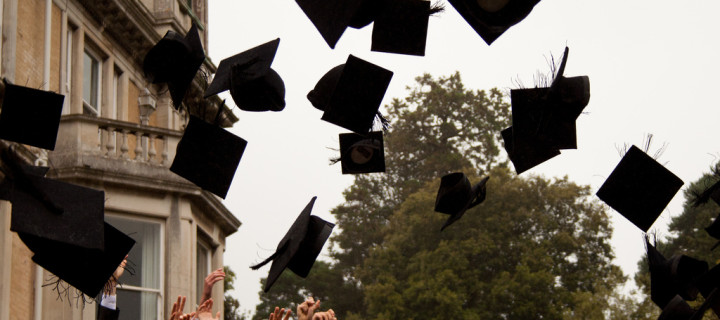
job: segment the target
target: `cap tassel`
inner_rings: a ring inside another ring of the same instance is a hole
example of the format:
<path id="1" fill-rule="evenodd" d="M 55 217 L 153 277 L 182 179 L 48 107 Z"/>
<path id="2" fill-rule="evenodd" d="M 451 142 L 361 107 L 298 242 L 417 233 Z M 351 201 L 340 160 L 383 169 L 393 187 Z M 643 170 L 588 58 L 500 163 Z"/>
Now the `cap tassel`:
<path id="1" fill-rule="evenodd" d="M 390 127 L 389 121 L 382 115 L 380 111 L 379 110 L 376 114 L 376 117 L 380 122 L 382 126 L 382 130 L 387 133 Z"/>
<path id="2" fill-rule="evenodd" d="M 280 254 L 284 252 L 287 247 L 290 241 L 286 241 L 284 245 L 278 249 L 275 253 L 260 263 L 249 267 L 253 270 L 257 270 L 270 262 L 280 255 Z"/>
<path id="3" fill-rule="evenodd" d="M 437 2 L 433 4 L 429 10 L 427 15 L 432 16 L 438 13 L 444 12 L 445 8 L 443 4 L 439 2 Z"/>

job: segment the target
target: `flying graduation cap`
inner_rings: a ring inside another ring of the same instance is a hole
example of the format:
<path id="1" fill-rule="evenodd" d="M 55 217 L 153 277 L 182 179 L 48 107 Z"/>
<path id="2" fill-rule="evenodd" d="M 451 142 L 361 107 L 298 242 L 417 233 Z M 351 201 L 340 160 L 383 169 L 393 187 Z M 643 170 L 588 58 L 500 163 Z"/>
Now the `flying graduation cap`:
<path id="1" fill-rule="evenodd" d="M 90 297 L 95 297 L 104 286 L 134 244 L 133 240 L 104 222 L 104 192 L 43 177 L 49 168 L 21 165 L 11 155 L 11 149 L 5 149 L 2 153 L 4 180 L 0 186 L 0 199 L 8 200 L 12 203 L 11 228 L 33 253 L 33 261 L 66 282 Z"/>
<path id="2" fill-rule="evenodd" d="M 197 72 L 205 59 L 205 55 L 199 35 L 197 26 L 193 23 L 191 28 L 184 37 L 172 30 L 168 31 L 165 35 L 146 55 L 143 62 L 143 71 L 150 82 L 156 84 L 163 83 L 167 83 L 175 109 L 179 108 L 187 91 L 191 84 Z"/>
<path id="3" fill-rule="evenodd" d="M 238 165 L 248 142 L 218 126 L 210 124 L 197 117 L 191 115 L 189 122 L 177 147 L 176 154 L 172 164 L 170 170 L 200 187 L 217 195 L 224 199 L 226 196 Z"/>
<path id="4" fill-rule="evenodd" d="M 338 1 L 316 0 L 296 0 L 297 3 L 319 32 L 330 48 L 334 48 L 340 38 L 351 22 L 359 11 L 363 3 L 376 0 L 350 0 Z M 355 21 L 354 25 L 359 24 Z"/>
<path id="5" fill-rule="evenodd" d="M 523 20 L 540 0 L 449 0 L 450 3 L 470 25 L 483 39 L 489 46 L 509 28 Z"/>
<path id="6" fill-rule="evenodd" d="M 339 135 L 340 149 L 341 156 L 340 159 L 343 174 L 351 174 L 381 172 L 385 172 L 385 162 L 384 153 L 383 134 L 380 130 L 365 134 L 345 133 Z"/>
<path id="7" fill-rule="evenodd" d="M 695 300 L 700 290 L 698 286 L 698 280 L 708 272 L 708 264 L 703 261 L 695 259 L 686 255 L 673 255 L 670 259 L 666 259 L 646 238 L 646 246 L 650 275 L 650 290 L 651 300 L 661 308 L 665 308 L 675 295 L 679 295 L 686 300 Z"/>
<path id="8" fill-rule="evenodd" d="M 465 174 L 461 172 L 456 172 L 445 175 L 441 178 L 441 182 L 436 199 L 435 207 L 434 211 L 450 215 L 445 224 L 441 227 L 441 231 L 462 217 L 467 210 L 476 206 L 483 202 L 486 197 L 486 184 L 490 177 L 486 177 L 476 184 L 471 186 L 470 182 Z"/>
<path id="9" fill-rule="evenodd" d="M 230 90 L 233 99 L 240 109 L 248 111 L 282 111 L 285 106 L 285 88 L 283 80 L 275 70 L 270 68 L 279 45 L 279 38 L 222 60 L 219 65 L 215 77 L 205 93 L 206 98 L 226 90 Z"/>
<path id="10" fill-rule="evenodd" d="M 54 150 L 65 96 L 51 92 L 10 84 L 3 78 L 5 90 L 0 117 L 0 139 L 8 140 L 50 150 Z"/>
<path id="11" fill-rule="evenodd" d="M 31 260 L 90 297 L 96 297 L 105 286 L 107 282 L 136 242 L 131 238 L 104 221 L 100 229 L 103 236 L 104 247 L 100 249 L 86 248 L 50 240 L 24 233 L 17 234 L 34 254 Z"/>
<path id="12" fill-rule="evenodd" d="M 378 12 L 374 20 L 371 50 L 374 51 L 403 54 L 425 56 L 425 50 L 428 26 L 429 20 L 429 16 L 437 12 L 442 11 L 442 7 L 431 8 L 430 1 L 418 0 L 393 0 L 391 1 L 385 1 L 383 5 L 378 6 Z"/>
<path id="13" fill-rule="evenodd" d="M 274 283 L 286 268 L 290 269 L 296 274 L 304 278 L 308 275 L 324 244 L 329 237 L 335 225 L 316 216 L 311 215 L 312 208 L 317 197 L 313 197 L 297 218 L 277 247 L 276 252 L 264 261 L 251 267 L 254 271 L 272 261 L 272 264 L 263 291 L 268 292 Z"/>
<path id="14" fill-rule="evenodd" d="M 677 192 L 683 186 L 683 181 L 651 157 L 633 145 L 627 152 L 596 194 L 602 200 L 643 231 L 647 232 L 651 226 Z"/>
<path id="15" fill-rule="evenodd" d="M 519 89 L 511 90 L 512 114 L 512 126 L 503 130 L 501 134 L 505 143 L 505 148 L 518 174 L 519 174 L 560 154 L 561 149 L 577 149 L 576 126 L 576 120 L 590 101 L 589 79 L 587 76 L 571 77 L 565 77 L 564 72 L 570 49 L 566 47 L 559 68 L 551 86 L 546 88 Z"/>
<path id="16" fill-rule="evenodd" d="M 380 115 L 378 110 L 393 75 L 393 72 L 353 56 L 349 55 L 346 63 L 333 68 L 320 79 L 313 90 L 308 93 L 307 97 L 314 107 L 325 112 L 321 119 L 360 134 L 368 133 L 372 127 L 375 117 Z"/>

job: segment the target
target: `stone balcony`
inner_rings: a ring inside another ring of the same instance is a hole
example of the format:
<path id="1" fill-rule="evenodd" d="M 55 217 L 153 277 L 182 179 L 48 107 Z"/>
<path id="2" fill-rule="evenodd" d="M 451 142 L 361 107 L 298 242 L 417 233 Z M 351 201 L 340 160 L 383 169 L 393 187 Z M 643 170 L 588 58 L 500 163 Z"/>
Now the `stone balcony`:
<path id="1" fill-rule="evenodd" d="M 104 183 L 130 184 L 134 186 L 168 191 L 187 192 L 198 187 L 169 171 L 169 167 L 175 154 L 176 147 L 182 135 L 182 131 L 173 130 L 80 114 L 72 114 L 62 116 L 55 150 L 48 155 L 49 163 L 58 178 L 67 179 L 100 180 Z"/>

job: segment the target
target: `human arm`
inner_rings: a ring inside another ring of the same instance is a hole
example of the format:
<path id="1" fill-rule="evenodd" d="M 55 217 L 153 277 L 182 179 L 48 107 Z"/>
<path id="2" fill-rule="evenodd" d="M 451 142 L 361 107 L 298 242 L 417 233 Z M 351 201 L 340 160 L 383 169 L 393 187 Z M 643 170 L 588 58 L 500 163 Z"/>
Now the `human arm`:
<path id="1" fill-rule="evenodd" d="M 225 279 L 225 274 L 222 268 L 218 268 L 220 269 L 215 270 L 206 276 L 204 283 L 204 287 L 201 302 L 202 303 L 206 301 L 211 298 L 212 290 L 214 284 Z"/>

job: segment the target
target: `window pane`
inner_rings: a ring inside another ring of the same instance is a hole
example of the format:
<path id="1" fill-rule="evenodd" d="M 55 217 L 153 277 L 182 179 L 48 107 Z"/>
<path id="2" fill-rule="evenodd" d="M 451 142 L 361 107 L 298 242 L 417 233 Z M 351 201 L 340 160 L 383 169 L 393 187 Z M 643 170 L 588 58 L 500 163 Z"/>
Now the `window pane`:
<path id="1" fill-rule="evenodd" d="M 131 250 L 128 256 L 128 265 L 134 269 L 134 276 L 128 272 L 121 278 L 121 283 L 125 283 L 133 286 L 156 289 L 160 289 L 160 224 L 106 216 L 105 220 L 109 223 L 135 240 L 136 244 Z"/>
<path id="2" fill-rule="evenodd" d="M 199 242 L 197 245 L 197 257 L 196 261 L 197 269 L 197 303 L 200 304 L 204 287 L 204 279 L 208 274 L 210 270 L 209 263 L 210 265 L 209 256 L 210 252 L 209 249 Z"/>
<path id="3" fill-rule="evenodd" d="M 158 293 L 141 292 L 125 290 L 119 288 L 117 292 L 117 307 L 120 311 L 119 316 L 119 320 L 153 320 L 157 319 L 158 311 L 157 309 L 158 305 Z"/>
<path id="4" fill-rule="evenodd" d="M 99 69 L 99 62 L 85 51 L 83 59 L 83 98 L 86 103 L 93 107 L 93 109 L 97 110 L 98 104 L 98 91 Z"/>

